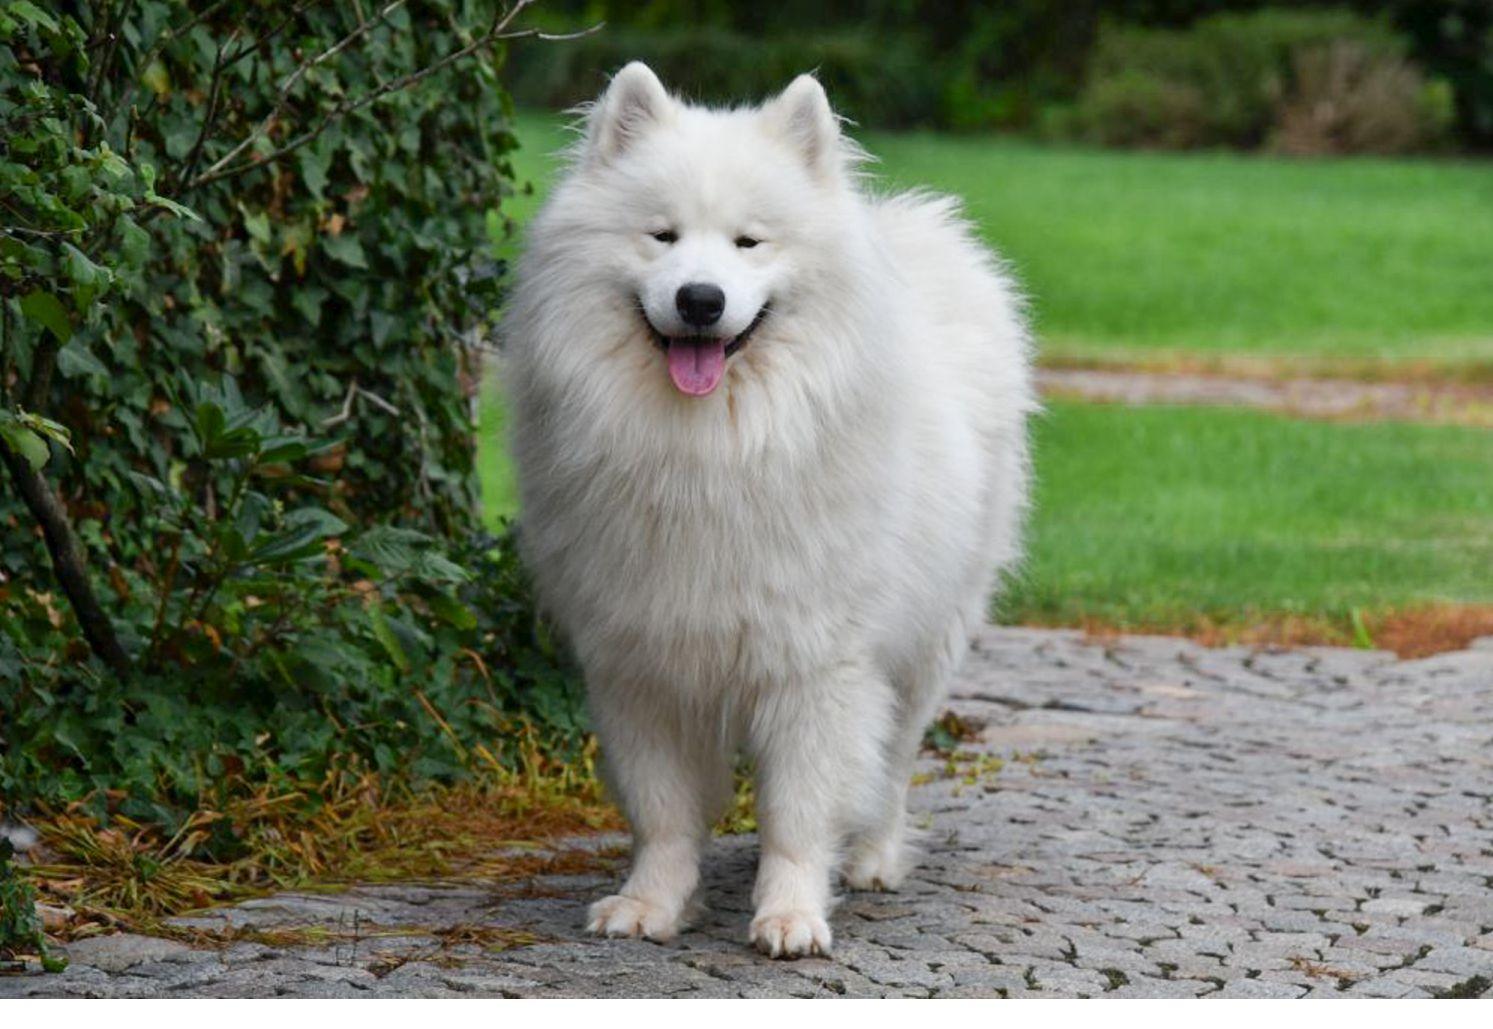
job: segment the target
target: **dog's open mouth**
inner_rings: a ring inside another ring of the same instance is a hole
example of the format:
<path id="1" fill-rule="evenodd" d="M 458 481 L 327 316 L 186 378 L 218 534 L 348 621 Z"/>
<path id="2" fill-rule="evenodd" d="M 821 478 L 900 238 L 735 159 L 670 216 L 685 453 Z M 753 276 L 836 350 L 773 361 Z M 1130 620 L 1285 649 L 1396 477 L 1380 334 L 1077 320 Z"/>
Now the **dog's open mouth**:
<path id="1" fill-rule="evenodd" d="M 769 312 L 770 305 L 764 304 L 748 326 L 735 337 L 701 335 L 668 337 L 657 331 L 639 303 L 639 310 L 655 344 L 665 352 L 671 381 L 680 392 L 690 396 L 706 396 L 716 389 L 724 375 L 726 360 L 746 345 Z"/>

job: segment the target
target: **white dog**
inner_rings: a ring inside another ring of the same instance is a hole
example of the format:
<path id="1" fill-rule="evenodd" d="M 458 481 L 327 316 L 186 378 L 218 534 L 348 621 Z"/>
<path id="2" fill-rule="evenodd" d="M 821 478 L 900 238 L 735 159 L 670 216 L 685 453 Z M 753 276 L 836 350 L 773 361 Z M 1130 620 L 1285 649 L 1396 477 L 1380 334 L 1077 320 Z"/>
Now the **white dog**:
<path id="1" fill-rule="evenodd" d="M 951 200 L 923 195 L 871 197 L 856 172 L 860 151 L 843 137 L 820 84 L 804 75 L 760 109 L 708 110 L 672 99 L 646 65 L 625 66 L 591 110 L 571 164 L 531 227 L 505 327 L 513 441 L 522 498 L 522 545 L 544 603 L 568 635 L 583 666 L 612 785 L 635 831 L 633 865 L 625 886 L 590 909 L 591 931 L 666 940 L 680 931 L 698 884 L 701 851 L 732 788 L 733 759 L 743 749 L 755 762 L 762 849 L 749 939 L 772 957 L 829 952 L 832 877 L 838 867 L 851 888 L 895 888 L 910 866 L 905 800 L 923 729 L 942 699 L 1001 570 L 1015 561 L 1028 482 L 1026 420 L 1035 407 L 1021 305 L 997 261 L 976 241 Z"/>

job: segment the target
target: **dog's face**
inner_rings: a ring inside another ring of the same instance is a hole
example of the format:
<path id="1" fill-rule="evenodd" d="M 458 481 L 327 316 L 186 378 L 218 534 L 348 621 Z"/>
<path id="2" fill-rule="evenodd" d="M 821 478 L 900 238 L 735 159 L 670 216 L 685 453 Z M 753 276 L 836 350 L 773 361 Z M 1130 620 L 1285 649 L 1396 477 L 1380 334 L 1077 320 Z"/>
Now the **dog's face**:
<path id="1" fill-rule="evenodd" d="M 823 223 L 834 192 L 843 190 L 838 126 L 822 89 L 811 77 L 801 76 L 783 94 L 759 108 L 712 112 L 674 101 L 648 67 L 635 62 L 622 69 L 591 111 L 579 159 L 556 201 L 555 225 L 566 235 L 572 258 L 583 246 L 588 270 L 613 310 L 622 312 L 629 332 L 653 352 L 650 359 L 680 393 L 691 396 L 709 395 L 720 385 L 729 364 L 792 295 L 798 278 L 813 274 L 818 237 L 832 233 Z"/>

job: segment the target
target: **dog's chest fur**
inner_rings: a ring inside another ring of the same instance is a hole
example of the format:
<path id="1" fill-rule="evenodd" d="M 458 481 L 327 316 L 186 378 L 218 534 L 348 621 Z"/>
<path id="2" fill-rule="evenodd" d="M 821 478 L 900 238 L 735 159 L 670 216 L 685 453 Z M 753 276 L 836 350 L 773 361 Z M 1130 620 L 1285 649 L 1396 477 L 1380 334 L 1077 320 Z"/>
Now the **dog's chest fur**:
<path id="1" fill-rule="evenodd" d="M 747 459 L 727 448 L 641 448 L 589 430 L 586 439 L 551 439 L 562 472 L 549 476 L 544 491 L 527 498 L 526 546 L 544 598 L 570 632 L 583 656 L 627 665 L 612 674 L 673 679 L 690 689 L 809 675 L 843 649 L 878 598 L 879 551 L 888 547 L 887 525 L 898 519 L 883 488 L 891 442 L 885 422 L 879 427 L 822 437 L 813 448 L 765 447 Z"/>

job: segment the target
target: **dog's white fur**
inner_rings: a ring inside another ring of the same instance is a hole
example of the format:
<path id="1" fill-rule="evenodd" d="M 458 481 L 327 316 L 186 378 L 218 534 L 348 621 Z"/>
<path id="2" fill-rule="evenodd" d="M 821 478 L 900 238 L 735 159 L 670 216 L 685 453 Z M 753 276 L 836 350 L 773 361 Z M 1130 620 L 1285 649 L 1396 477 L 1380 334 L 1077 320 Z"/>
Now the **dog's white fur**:
<path id="1" fill-rule="evenodd" d="M 804 75 L 763 107 L 712 111 L 672 99 L 647 67 L 625 66 L 592 109 L 568 170 L 532 225 L 505 326 L 507 383 L 523 513 L 521 543 L 544 603 L 568 635 L 582 663 L 612 785 L 635 831 L 633 870 L 620 892 L 591 907 L 592 931 L 669 939 L 680 929 L 697 886 L 701 850 L 732 788 L 733 757 L 743 749 L 755 762 L 762 849 L 750 938 L 771 956 L 829 952 L 832 876 L 838 866 L 852 888 L 895 888 L 910 866 L 905 798 L 923 728 L 940 703 L 1001 571 L 1016 559 L 1028 482 L 1026 418 L 1034 409 L 1026 330 L 1013 286 L 948 199 L 916 194 L 879 198 L 868 195 L 820 85 Z M 684 332 L 673 307 L 674 291 L 685 281 L 716 282 L 726 291 L 725 333 L 740 333 L 766 302 L 771 309 L 708 397 L 676 391 L 643 315 L 665 336 Z M 732 244 L 743 234 L 762 240 L 750 250 Z"/>

